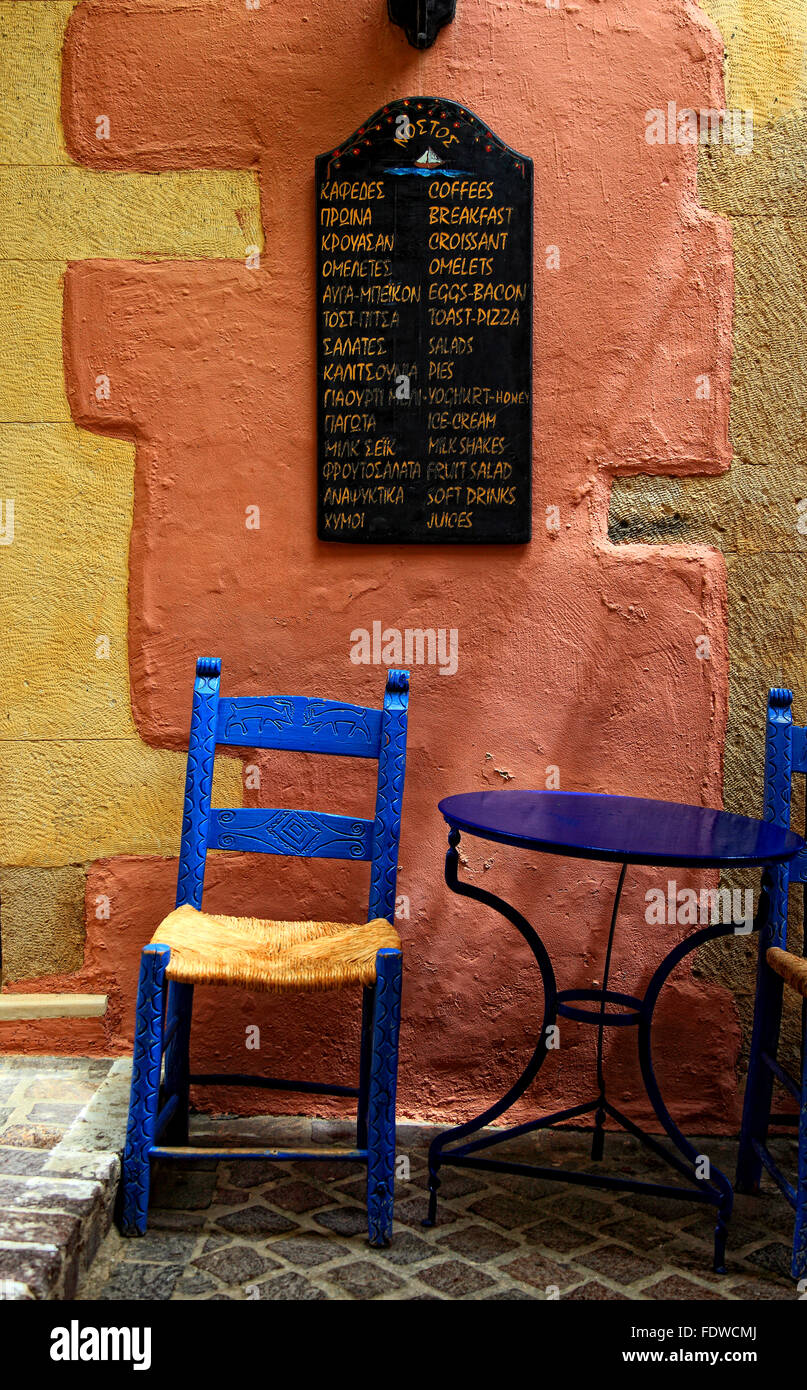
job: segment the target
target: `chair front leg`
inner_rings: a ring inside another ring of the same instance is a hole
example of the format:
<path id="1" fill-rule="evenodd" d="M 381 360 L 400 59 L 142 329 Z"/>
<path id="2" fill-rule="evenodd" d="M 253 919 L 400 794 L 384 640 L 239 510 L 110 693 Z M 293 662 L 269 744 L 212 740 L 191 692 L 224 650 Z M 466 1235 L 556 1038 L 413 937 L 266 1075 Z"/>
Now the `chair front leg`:
<path id="1" fill-rule="evenodd" d="M 764 954 L 764 946 L 761 941 L 754 1018 L 742 1118 L 736 1180 L 736 1187 L 739 1192 L 754 1193 L 759 1192 L 762 1164 L 754 1143 L 764 1144 L 767 1138 L 773 1091 L 773 1074 L 765 1060 L 765 1055 L 776 1058 L 782 1007 L 783 981 L 768 967 Z"/>
<path id="2" fill-rule="evenodd" d="M 367 1123 L 370 1067 L 372 1051 L 375 988 L 366 985 L 363 990 L 359 1078 L 359 1092 L 357 1112 L 357 1148 L 367 1148 Z"/>
<path id="3" fill-rule="evenodd" d="M 145 1234 L 149 1201 L 151 1153 L 155 1138 L 163 1045 L 163 1024 L 165 993 L 165 974 L 171 951 L 164 945 L 149 945 L 142 951 L 138 990 L 132 1080 L 126 1143 L 123 1160 L 121 1233 L 128 1236 Z"/>
<path id="4" fill-rule="evenodd" d="M 177 1107 L 166 1129 L 165 1142 L 184 1146 L 188 1141 L 189 1098 L 189 1057 L 193 992 L 193 985 L 172 981 L 168 988 L 166 1019 L 165 1084 L 166 1099 L 173 1095 L 177 1096 Z"/>
<path id="5" fill-rule="evenodd" d="M 377 975 L 373 1003 L 372 1042 L 369 1073 L 367 1120 L 368 1175 L 367 1180 L 367 1200 L 369 1241 L 372 1246 L 387 1246 L 392 1235 L 395 1157 L 395 1100 L 396 1094 L 402 970 L 402 956 L 399 950 L 384 947 L 376 956 Z"/>
<path id="6" fill-rule="evenodd" d="M 802 1006 L 802 1053 L 801 1088 L 798 1133 L 798 1176 L 796 1190 L 796 1204 L 791 1273 L 795 1279 L 803 1279 L 807 1273 L 807 1010 L 807 1005 Z"/>

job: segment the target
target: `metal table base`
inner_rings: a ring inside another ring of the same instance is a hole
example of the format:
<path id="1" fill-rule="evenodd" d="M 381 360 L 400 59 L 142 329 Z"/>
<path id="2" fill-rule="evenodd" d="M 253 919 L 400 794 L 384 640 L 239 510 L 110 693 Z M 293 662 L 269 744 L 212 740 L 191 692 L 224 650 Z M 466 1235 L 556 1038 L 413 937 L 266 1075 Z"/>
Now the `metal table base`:
<path id="1" fill-rule="evenodd" d="M 425 1226 L 436 1224 L 440 1168 L 445 1165 L 536 1177 L 568 1183 L 712 1204 L 718 1210 L 714 1236 L 714 1270 L 725 1273 L 725 1248 L 734 1195 L 731 1182 L 719 1169 L 704 1159 L 682 1133 L 666 1107 L 654 1072 L 651 1044 L 652 1017 L 662 988 L 673 969 L 688 955 L 709 940 L 737 933 L 734 923 L 718 923 L 701 928 L 671 950 L 657 968 L 643 997 L 608 990 L 613 945 L 622 891 L 629 861 L 622 861 L 614 899 L 601 988 L 558 991 L 550 957 L 537 932 L 521 913 L 496 895 L 458 879 L 460 830 L 451 829 L 444 873 L 448 887 L 460 896 L 471 898 L 497 911 L 518 930 L 538 965 L 543 984 L 544 1008 L 539 1037 L 529 1061 L 505 1095 L 472 1119 L 435 1137 L 429 1152 L 429 1206 Z M 612 1120 L 676 1171 L 690 1186 L 652 1182 L 600 1173 L 574 1171 L 482 1156 L 484 1150 L 534 1131 L 555 1127 L 593 1113 L 592 1160 L 603 1159 L 606 1117 Z M 597 1026 L 597 1095 L 591 1100 L 540 1118 L 465 1142 L 508 1111 L 530 1086 L 547 1056 L 549 1032 L 559 1016 Z M 654 1112 L 676 1150 L 671 1152 L 662 1142 L 624 1115 L 607 1097 L 603 1061 L 604 1028 L 636 1026 L 640 1067 L 645 1089 Z M 767 922 L 769 874 L 765 870 L 753 931 L 759 930 Z M 607 1013 L 608 1004 L 622 1008 L 623 1013 Z M 577 1004 L 595 1003 L 596 1008 L 577 1008 Z"/>

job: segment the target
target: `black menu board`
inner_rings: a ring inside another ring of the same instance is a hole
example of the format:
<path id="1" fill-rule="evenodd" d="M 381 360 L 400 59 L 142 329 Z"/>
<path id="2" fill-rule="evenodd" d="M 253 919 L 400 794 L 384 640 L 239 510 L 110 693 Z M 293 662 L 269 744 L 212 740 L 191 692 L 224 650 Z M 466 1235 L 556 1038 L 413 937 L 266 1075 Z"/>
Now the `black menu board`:
<path id="1" fill-rule="evenodd" d="M 338 148 L 317 158 L 318 536 L 323 540 L 357 543 L 458 543 L 527 542 L 531 537 L 532 163 L 508 147 L 473 113 L 452 101 L 417 96 L 387 104 Z"/>

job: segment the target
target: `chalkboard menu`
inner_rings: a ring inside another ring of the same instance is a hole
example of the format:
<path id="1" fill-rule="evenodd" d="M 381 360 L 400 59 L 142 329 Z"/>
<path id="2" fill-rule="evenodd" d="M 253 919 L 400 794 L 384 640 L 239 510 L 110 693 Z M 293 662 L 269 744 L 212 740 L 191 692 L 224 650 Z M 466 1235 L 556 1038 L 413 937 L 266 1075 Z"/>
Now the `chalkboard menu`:
<path id="1" fill-rule="evenodd" d="M 450 101 L 417 96 L 383 106 L 340 147 L 317 158 L 318 466 L 318 538 L 355 543 L 456 543 L 527 542 L 531 534 L 532 161 L 507 147 L 472 112 Z"/>

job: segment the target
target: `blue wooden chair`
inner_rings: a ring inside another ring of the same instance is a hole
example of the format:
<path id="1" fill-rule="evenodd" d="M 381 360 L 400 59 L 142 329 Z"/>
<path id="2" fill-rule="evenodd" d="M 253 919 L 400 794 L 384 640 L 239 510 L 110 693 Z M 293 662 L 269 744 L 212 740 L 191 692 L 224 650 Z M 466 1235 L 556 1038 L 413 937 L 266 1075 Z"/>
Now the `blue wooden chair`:
<path id="1" fill-rule="evenodd" d="M 399 939 L 393 925 L 405 761 L 409 679 L 407 671 L 389 670 L 382 710 L 310 698 L 224 698 L 219 695 L 221 661 L 204 658 L 197 661 L 187 766 L 176 910 L 167 916 L 142 954 L 138 990 L 131 1098 L 123 1165 L 121 1230 L 127 1235 L 142 1235 L 146 1229 L 152 1159 L 339 1159 L 366 1163 L 369 1240 L 372 1245 L 387 1245 L 392 1231 L 395 1136 L 395 1109 L 402 960 Z M 359 984 L 364 987 L 358 1086 L 190 1072 L 189 1051 L 193 989 L 199 982 L 272 990 L 311 990 Z M 370 897 L 368 923 L 289 922 L 210 915 L 201 910 L 206 856 L 208 848 L 370 861 Z M 357 1098 L 357 1130 L 355 1147 L 301 1152 L 288 1149 L 203 1149 L 187 1146 L 190 1084 L 253 1086 Z M 375 819 L 284 809 L 215 809 L 210 806 L 215 744 L 357 756 L 378 760 Z"/>
<path id="2" fill-rule="evenodd" d="M 807 959 L 787 950 L 789 883 L 807 883 L 807 856 L 802 852 L 793 861 L 769 869 L 762 889 L 769 895 L 768 928 L 760 932 L 754 1019 L 742 1123 L 736 1183 L 738 1191 L 758 1193 L 763 1165 L 796 1211 L 791 1271 L 795 1279 L 807 1274 L 807 1052 L 805 1034 L 807 987 Z M 790 825 L 792 774 L 807 774 L 807 728 L 792 724 L 792 691 L 775 687 L 768 694 L 764 789 L 764 819 L 785 827 Z M 784 987 L 802 996 L 801 1076 L 797 1081 L 777 1060 Z M 798 1126 L 798 1171 L 794 1184 L 780 1170 L 766 1143 L 770 1124 Z M 775 1080 L 798 1103 L 798 1113 L 772 1114 L 773 1089 Z"/>

